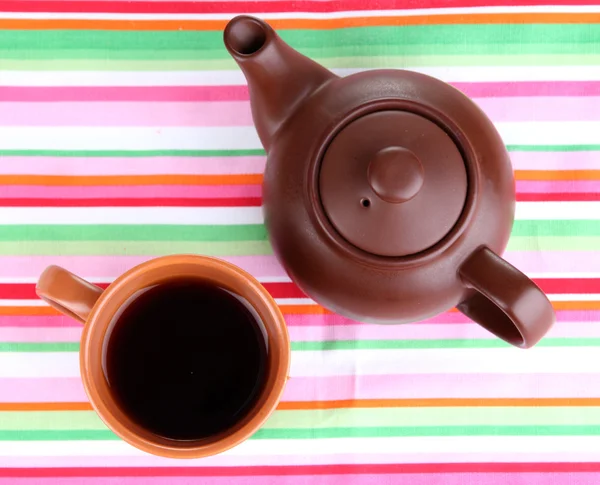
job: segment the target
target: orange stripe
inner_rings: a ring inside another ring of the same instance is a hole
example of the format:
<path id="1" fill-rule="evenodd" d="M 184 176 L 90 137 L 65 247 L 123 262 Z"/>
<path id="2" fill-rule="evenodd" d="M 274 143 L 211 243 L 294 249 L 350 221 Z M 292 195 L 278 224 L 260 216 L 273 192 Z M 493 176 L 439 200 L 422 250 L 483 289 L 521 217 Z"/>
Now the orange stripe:
<path id="1" fill-rule="evenodd" d="M 0 411 L 88 411 L 93 410 L 92 406 L 87 402 L 26 402 L 24 403 L 0 403 Z"/>
<path id="2" fill-rule="evenodd" d="M 332 312 L 320 306 L 312 304 L 306 305 L 279 305 L 279 307 L 284 314 L 317 314 L 321 315 L 326 314 L 331 314 Z"/>
<path id="3" fill-rule="evenodd" d="M 277 410 L 309 410 L 351 408 L 435 407 L 545 407 L 554 406 L 567 407 L 584 406 L 588 407 L 595 406 L 600 406 L 600 398 L 492 398 L 488 399 L 468 398 L 439 398 L 437 399 L 377 399 L 355 400 L 292 402 L 282 402 L 278 405 Z"/>
<path id="4" fill-rule="evenodd" d="M 460 14 L 381 17 L 366 17 L 331 19 L 286 19 L 268 20 L 275 29 L 332 29 L 350 27 L 461 24 L 509 24 L 522 23 L 533 24 L 537 23 L 546 24 L 600 23 L 600 13 L 494 13 L 490 14 Z M 164 31 L 191 30 L 222 31 L 228 20 L 132 20 L 50 19 L 1 19 L 0 29 L 37 30 L 51 30 L 55 29 L 80 30 Z"/>
<path id="5" fill-rule="evenodd" d="M 43 175 L 0 175 L 0 185 L 29 185 L 52 186 L 84 186 L 155 185 L 261 185 L 263 174 L 206 175 L 158 174 L 160 175 L 125 175 L 93 176 Z M 515 179 L 523 181 L 558 181 L 581 180 L 600 180 L 600 170 L 516 170 Z"/>
<path id="6" fill-rule="evenodd" d="M 0 306 L 0 316 L 61 316 L 62 314 L 53 308 L 48 306 Z"/>
<path id="7" fill-rule="evenodd" d="M 600 170 L 515 170 L 515 177 L 517 180 L 528 181 L 534 181 L 538 180 L 542 181 L 557 181 L 580 180 L 600 180 Z"/>
<path id="8" fill-rule="evenodd" d="M 556 311 L 564 310 L 600 310 L 600 301 L 555 301 L 551 304 Z M 334 313 L 315 304 L 308 304 L 306 305 L 280 305 L 280 308 L 284 314 L 330 314 Z M 453 308 L 447 311 L 450 312 L 458 312 L 457 308 Z"/>
<path id="9" fill-rule="evenodd" d="M 52 307 L 41 306 L 0 306 L 0 316 L 52 316 L 63 315 Z M 297 314 L 318 315 L 331 314 L 334 313 L 320 306 L 313 304 L 305 305 L 280 305 L 279 307 L 284 314 Z M 556 311 L 573 310 L 600 310 L 600 301 L 556 301 L 551 303 Z M 448 312 L 458 312 L 455 307 Z"/>
<path id="10" fill-rule="evenodd" d="M 424 407 L 595 407 L 600 406 L 600 398 L 490 398 L 486 399 L 472 398 L 439 398 L 437 399 L 376 399 L 354 400 L 318 401 L 296 402 L 280 402 L 276 409 L 280 411 L 311 410 L 321 410 L 347 408 L 401 408 Z M 0 411 L 89 411 L 94 409 L 88 402 L 34 402 L 14 403 L 0 403 Z"/>
<path id="11" fill-rule="evenodd" d="M 162 175 L 135 175 L 113 176 L 92 176 L 32 175 L 6 175 L 0 176 L 0 185 L 29 185 L 52 186 L 99 186 L 122 185 L 250 185 L 262 183 L 262 174 L 209 175 Z"/>

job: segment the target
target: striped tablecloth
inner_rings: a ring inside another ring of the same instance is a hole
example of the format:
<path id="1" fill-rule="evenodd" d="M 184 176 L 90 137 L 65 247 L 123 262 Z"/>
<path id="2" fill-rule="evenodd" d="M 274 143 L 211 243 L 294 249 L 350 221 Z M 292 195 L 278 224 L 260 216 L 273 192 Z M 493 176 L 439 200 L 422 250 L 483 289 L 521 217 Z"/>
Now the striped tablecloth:
<path id="1" fill-rule="evenodd" d="M 308 485 L 328 483 L 353 485 L 409 483 L 413 485 L 514 484 L 567 485 L 600 482 L 600 125 L 600 6 L 589 0 L 554 0 L 552 8 L 540 0 L 407 0 L 121 1 L 0 1 L 0 484 L 187 484 Z M 509 148 L 517 178 L 517 218 L 506 257 L 532 277 L 551 295 L 559 323 L 537 347 L 529 351 L 513 350 L 455 312 L 406 326 L 372 326 L 325 314 L 292 285 L 273 256 L 262 225 L 260 184 L 265 158 L 252 124 L 244 78 L 222 46 L 222 30 L 228 18 L 246 11 L 269 19 L 291 45 L 341 74 L 372 67 L 410 68 L 437 76 L 471 95 L 495 122 Z M 82 327 L 37 301 L 33 283 L 46 265 L 56 262 L 97 283 L 108 283 L 125 270 L 153 256 L 182 252 L 216 255 L 242 266 L 263 281 L 284 309 L 293 343 L 291 376 L 280 409 L 251 440 L 221 456 L 198 461 L 171 461 L 142 454 L 116 438 L 92 412 L 80 383 L 77 351 Z"/>

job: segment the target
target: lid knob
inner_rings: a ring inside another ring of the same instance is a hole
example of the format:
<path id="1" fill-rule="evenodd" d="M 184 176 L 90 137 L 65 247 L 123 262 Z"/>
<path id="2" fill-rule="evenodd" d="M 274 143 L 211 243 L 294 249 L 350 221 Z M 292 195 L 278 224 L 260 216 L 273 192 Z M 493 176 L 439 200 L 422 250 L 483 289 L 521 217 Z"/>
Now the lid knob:
<path id="1" fill-rule="evenodd" d="M 423 168 L 421 162 L 413 152 L 401 147 L 388 147 L 377 152 L 369 163 L 368 174 L 369 183 L 373 191 L 384 201 L 392 203 L 401 203 L 412 199 L 419 191 L 423 184 Z"/>

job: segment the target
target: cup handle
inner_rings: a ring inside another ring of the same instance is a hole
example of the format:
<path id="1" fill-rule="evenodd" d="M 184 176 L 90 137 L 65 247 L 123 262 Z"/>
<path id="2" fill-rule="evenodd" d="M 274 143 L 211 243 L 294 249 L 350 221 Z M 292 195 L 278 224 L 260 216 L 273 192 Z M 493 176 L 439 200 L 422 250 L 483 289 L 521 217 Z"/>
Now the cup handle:
<path id="1" fill-rule="evenodd" d="M 93 307 L 103 291 L 101 288 L 86 281 L 63 268 L 56 266 L 48 266 L 41 275 L 36 286 L 36 292 L 39 297 L 53 307 L 62 313 L 79 321 L 85 323 Z"/>
<path id="2" fill-rule="evenodd" d="M 459 273 L 465 285 L 475 291 L 457 306 L 458 310 L 500 338 L 517 347 L 529 348 L 536 344 L 547 332 L 555 322 L 555 315 L 552 305 L 544 293 L 534 282 L 487 247 L 483 247 L 472 253 L 460 267 Z"/>

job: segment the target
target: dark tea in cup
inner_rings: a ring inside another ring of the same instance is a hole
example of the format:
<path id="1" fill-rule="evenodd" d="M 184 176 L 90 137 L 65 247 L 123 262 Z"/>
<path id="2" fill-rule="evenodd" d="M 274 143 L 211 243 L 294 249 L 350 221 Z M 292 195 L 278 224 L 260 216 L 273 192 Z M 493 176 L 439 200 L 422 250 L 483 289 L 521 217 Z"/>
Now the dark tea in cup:
<path id="1" fill-rule="evenodd" d="M 243 417 L 255 402 L 264 382 L 267 362 L 267 347 L 265 330 L 260 317 L 245 298 L 228 290 L 201 279 L 188 277 L 169 281 L 139 290 L 114 318 L 106 334 L 104 364 L 107 380 L 123 410 L 140 425 L 163 437 L 178 440 L 194 440 L 209 437 L 228 429 Z"/>

